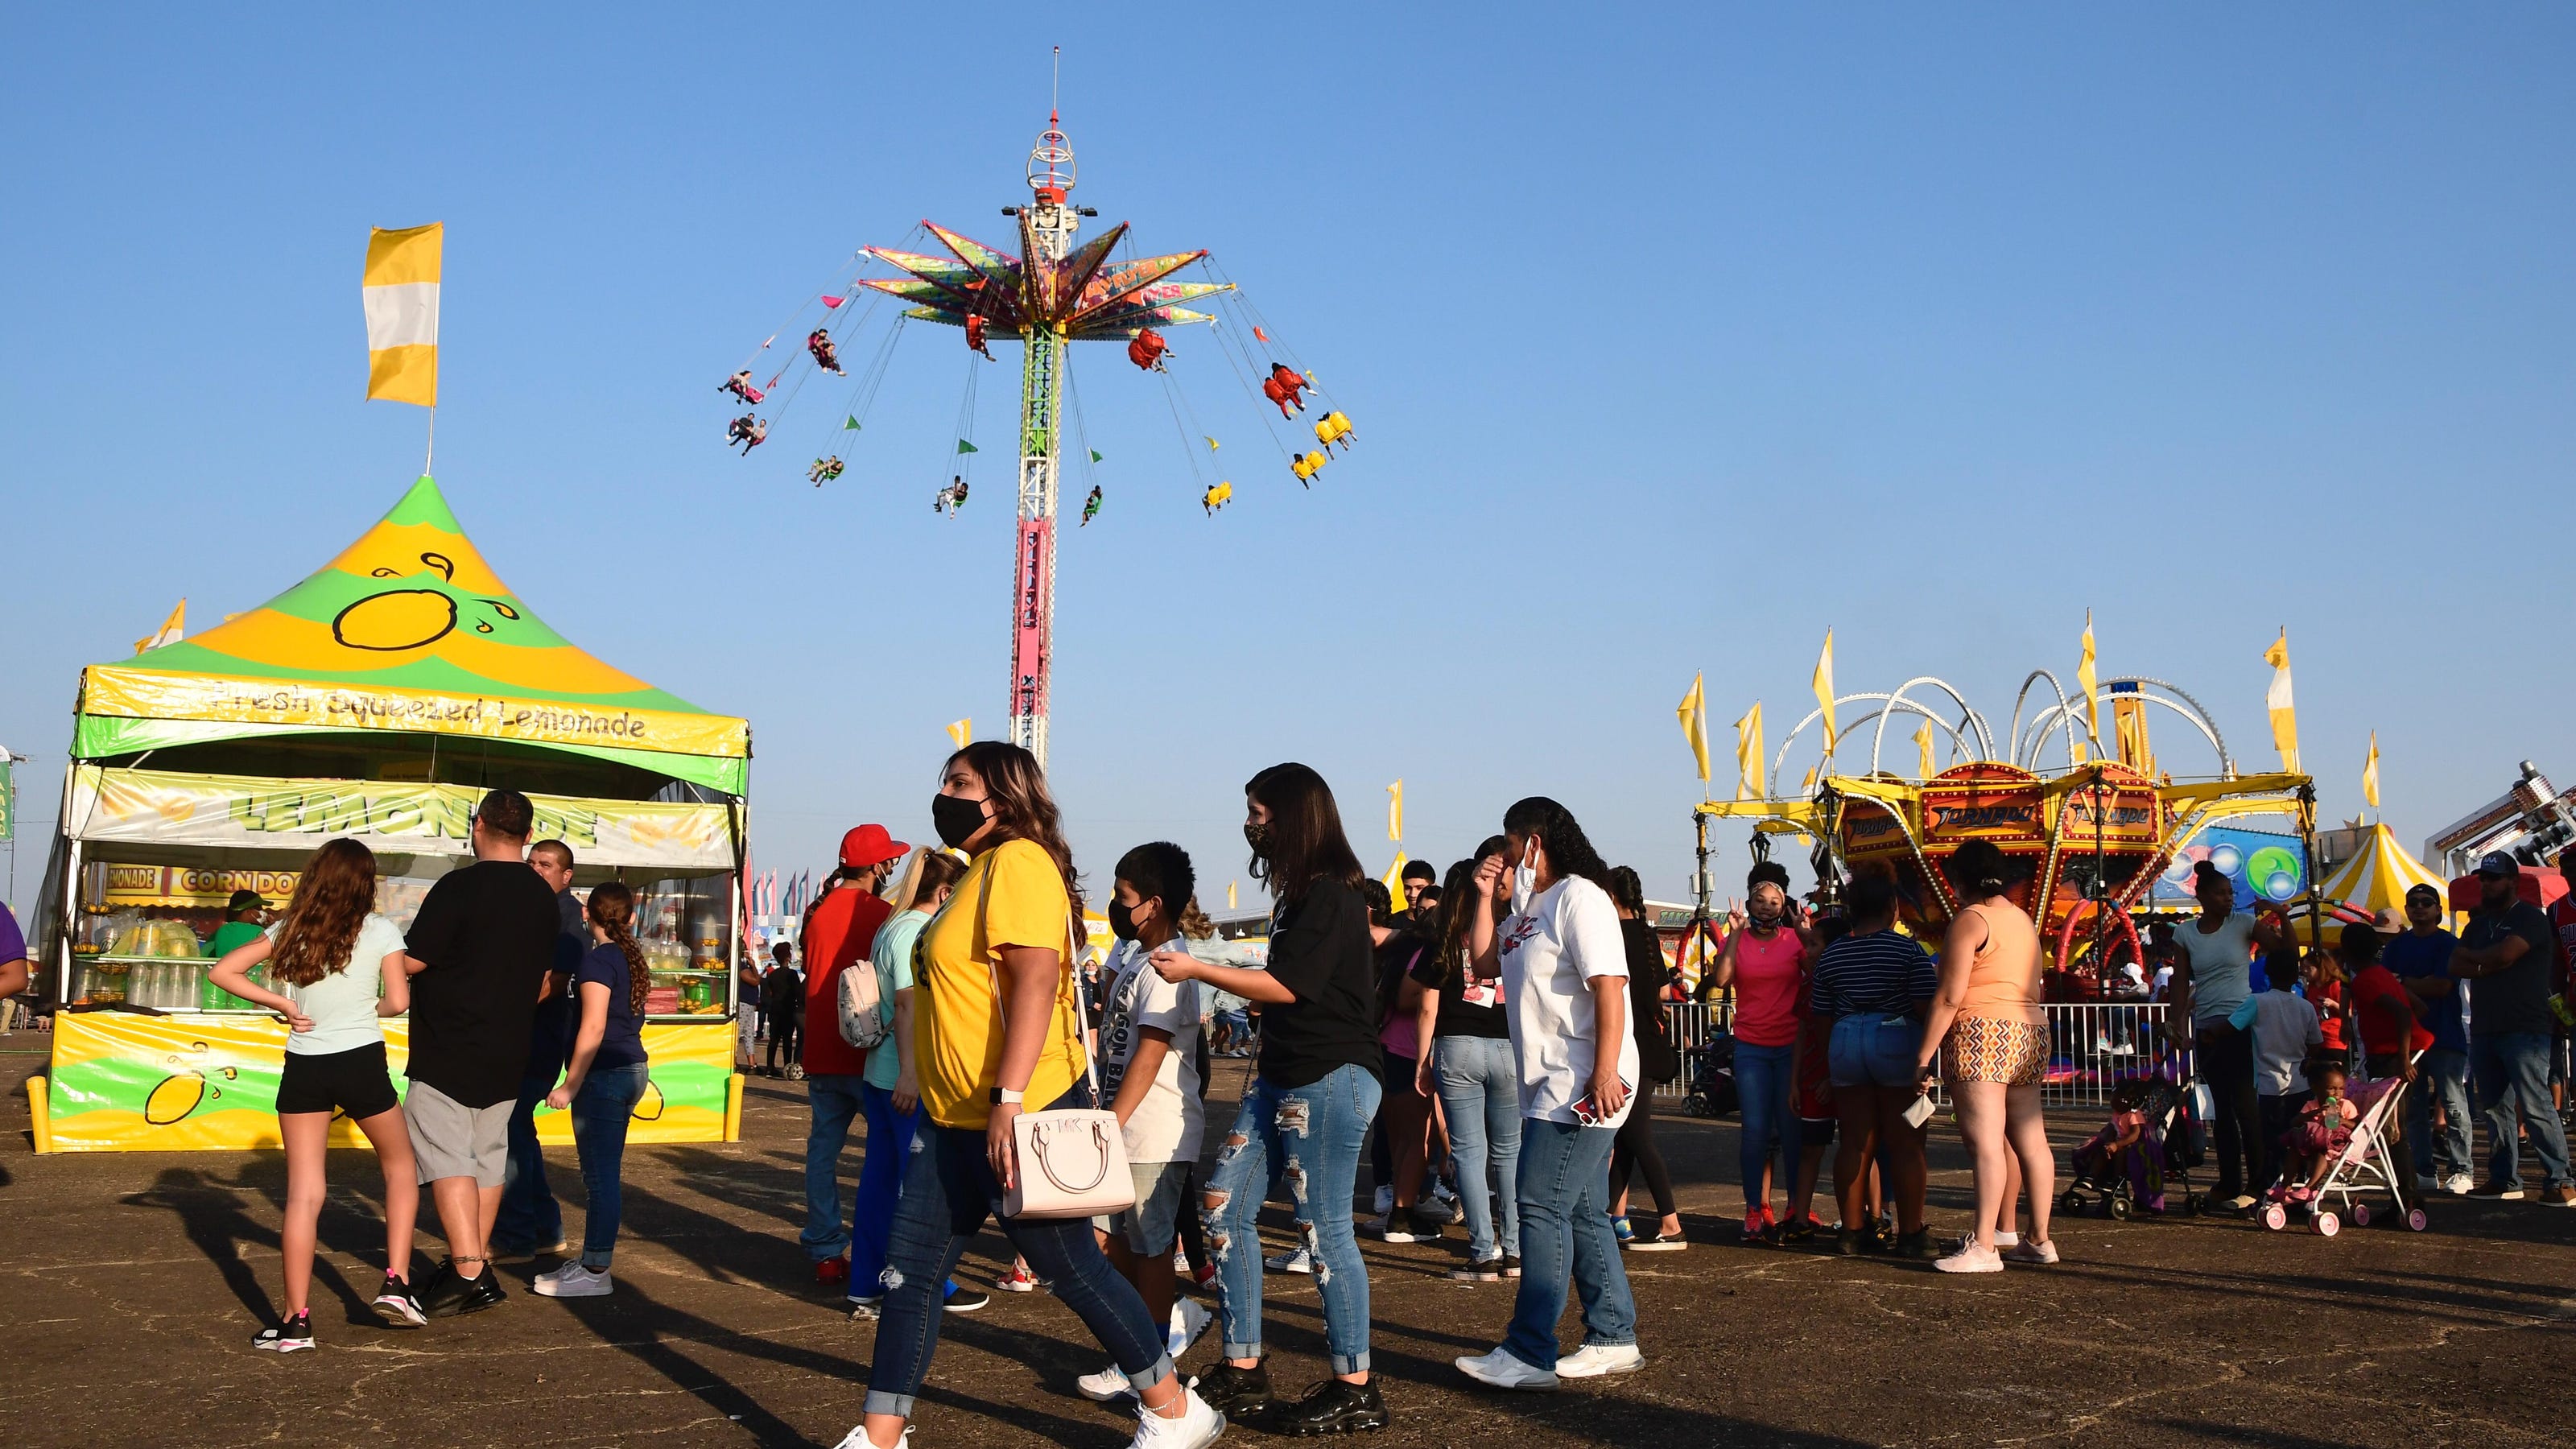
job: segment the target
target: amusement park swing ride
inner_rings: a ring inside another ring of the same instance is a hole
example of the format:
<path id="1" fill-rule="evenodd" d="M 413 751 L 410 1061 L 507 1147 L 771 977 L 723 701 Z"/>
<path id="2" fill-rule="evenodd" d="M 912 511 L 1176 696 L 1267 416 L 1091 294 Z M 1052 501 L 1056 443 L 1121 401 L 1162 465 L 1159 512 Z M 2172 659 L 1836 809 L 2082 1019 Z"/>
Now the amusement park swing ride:
<path id="1" fill-rule="evenodd" d="M 1937 938 L 1959 905 L 1940 865 L 1969 840 L 1989 840 L 2016 864 L 2020 878 L 2006 894 L 2037 923 L 2052 966 L 2071 974 L 2088 994 L 2104 993 L 2123 945 L 2129 961 L 2146 959 L 2131 919 L 2160 877 L 2190 863 L 2185 853 L 2208 826 L 2252 816 L 2289 816 L 2312 861 L 2316 798 L 2311 777 L 2292 771 L 2242 775 L 2214 719 L 2189 693 L 2163 680 L 2141 677 L 2102 680 L 2089 699 L 2075 698 L 2044 668 L 2026 676 L 2003 736 L 1957 690 L 1935 676 L 1916 676 L 1889 692 L 1842 694 L 1806 715 L 1773 756 L 1759 796 L 1696 806 L 1700 863 L 1693 939 L 1709 933 L 1707 828 L 1710 820 L 1751 820 L 1753 855 L 1767 859 L 1773 838 L 1786 834 L 1807 841 L 1821 892 L 1830 901 L 1852 874 L 1876 872 L 1896 881 L 1901 916 L 1919 937 Z M 2181 718 L 2216 754 L 2216 775 L 2182 782 L 2154 772 L 2146 725 L 2149 704 Z M 2281 911 L 2304 892 L 2312 945 L 2323 915 L 2312 870 L 2276 871 L 2252 885 L 2257 906 Z M 1922 719 L 1922 767 L 1912 779 L 1880 766 L 1888 723 L 1902 716 Z M 1827 739 L 1819 764 L 1794 794 L 1780 790 L 1781 773 L 1800 735 L 1822 722 Z M 1844 774 L 1836 761 L 1867 733 L 1867 770 Z M 2106 715 L 2119 721 L 2108 746 L 2097 728 Z M 2023 719 L 2043 683 L 2053 695 Z M 1944 741 L 1951 764 L 1934 767 L 1935 746 Z"/>
<path id="2" fill-rule="evenodd" d="M 1083 434 L 1079 386 L 1071 386 L 1073 342 L 1124 341 L 1127 361 L 1162 382 L 1202 508 L 1212 517 L 1232 500 L 1235 485 L 1226 477 L 1207 478 L 1221 440 L 1204 430 L 1178 384 L 1166 329 L 1203 324 L 1303 487 L 1355 441 L 1349 419 L 1203 249 L 1144 257 L 1120 254 L 1130 228 L 1124 221 L 1077 247 L 1076 233 L 1097 210 L 1072 204 L 1076 157 L 1053 110 L 1026 163 L 1029 202 L 1001 208 L 1021 232 L 1016 256 L 925 220 L 913 234 L 933 239 L 945 256 L 869 245 L 718 388 L 742 411 L 727 425 L 726 442 L 750 457 L 807 387 L 841 393 L 843 404 L 824 413 L 824 439 L 805 475 L 816 488 L 839 478 L 847 466 L 836 451 L 844 434 L 862 434 L 905 324 L 922 321 L 960 330 L 969 359 L 951 479 L 933 497 L 937 513 L 957 517 L 970 493 L 977 384 L 996 340 L 1022 345 L 1014 551 L 1010 579 L 1009 740 L 1047 761 L 1060 481 L 1068 397 L 1086 493 L 1079 528 L 1101 514 L 1105 495 L 1095 473 L 1104 456 Z M 898 308 L 853 381 L 844 363 L 888 297 Z M 763 367 L 763 356 L 780 337 L 792 337 L 813 322 L 787 360 Z M 1280 422 L 1311 425 L 1313 445 L 1280 438 Z M 1183 306 L 1204 299 L 1229 316 Z M 880 264 L 893 275 L 859 275 Z"/>

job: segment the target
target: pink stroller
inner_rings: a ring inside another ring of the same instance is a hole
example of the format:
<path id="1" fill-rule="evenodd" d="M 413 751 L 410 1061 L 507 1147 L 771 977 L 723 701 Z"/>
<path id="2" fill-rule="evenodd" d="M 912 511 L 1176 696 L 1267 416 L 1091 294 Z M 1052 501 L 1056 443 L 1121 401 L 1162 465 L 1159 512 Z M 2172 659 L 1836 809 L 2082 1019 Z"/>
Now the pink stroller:
<path id="1" fill-rule="evenodd" d="M 2392 1201 L 2394 1214 L 2412 1231 L 2423 1232 L 2429 1224 L 2422 1206 L 2409 1204 L 2403 1194 L 2412 1186 L 2412 1164 L 2397 1162 L 2384 1128 L 2402 1108 L 2405 1084 L 2401 1078 L 2373 1079 L 2353 1086 L 2346 1095 L 2360 1114 L 2345 1145 L 2337 1152 L 2307 1207 L 2308 1227 L 2319 1236 L 2335 1237 L 2346 1218 L 2355 1227 L 2368 1226 L 2375 1214 L 2360 1195 L 2385 1193 Z M 2261 1219 L 2267 1228 L 2278 1232 L 2287 1226 L 2294 1205 L 2276 1195 L 2261 1208 Z M 2344 1209 L 2341 1216 L 2326 1205 L 2330 1199 Z"/>

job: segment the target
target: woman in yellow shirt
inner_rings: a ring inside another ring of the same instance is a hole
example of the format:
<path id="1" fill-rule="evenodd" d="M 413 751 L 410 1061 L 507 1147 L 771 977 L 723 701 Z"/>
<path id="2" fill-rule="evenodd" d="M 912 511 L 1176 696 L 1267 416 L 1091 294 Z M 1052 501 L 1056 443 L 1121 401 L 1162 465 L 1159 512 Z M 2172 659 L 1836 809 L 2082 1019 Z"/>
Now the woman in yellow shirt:
<path id="1" fill-rule="evenodd" d="M 920 1158 L 906 1172 L 892 1227 L 864 1420 L 842 1442 L 841 1449 L 898 1449 L 936 1346 L 942 1315 L 940 1287 L 988 1217 L 997 1217 L 1012 1245 L 1108 1350 L 1142 1400 L 1135 1444 L 1150 1449 L 1199 1449 L 1221 1434 L 1225 1420 L 1176 1378 L 1162 1327 L 1097 1246 L 1088 1218 L 1017 1219 L 999 1212 L 1017 1170 L 1011 1124 L 1025 1106 L 1069 1108 L 1094 1105 L 1076 1022 L 1070 959 L 1082 946 L 1075 875 L 1055 807 L 1033 755 L 1013 744 L 983 740 L 950 756 L 931 813 L 941 842 L 972 854 L 972 865 L 916 945 L 914 1052 L 924 1126 Z"/>

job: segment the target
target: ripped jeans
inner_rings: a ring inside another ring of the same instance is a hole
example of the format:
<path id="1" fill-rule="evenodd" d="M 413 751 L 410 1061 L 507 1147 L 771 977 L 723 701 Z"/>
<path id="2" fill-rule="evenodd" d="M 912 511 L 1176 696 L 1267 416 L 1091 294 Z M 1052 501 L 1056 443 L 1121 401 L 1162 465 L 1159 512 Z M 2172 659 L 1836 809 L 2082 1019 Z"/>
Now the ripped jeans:
<path id="1" fill-rule="evenodd" d="M 1369 1286 L 1354 1230 L 1353 1196 L 1363 1143 L 1381 1100 L 1382 1085 L 1367 1068 L 1345 1064 L 1306 1086 L 1285 1089 L 1258 1075 L 1252 1080 L 1202 1194 L 1202 1220 L 1219 1281 L 1223 1352 L 1228 1359 L 1260 1358 L 1263 1261 L 1256 1225 L 1275 1159 L 1292 1196 L 1313 1261 L 1333 1374 L 1369 1372 Z"/>

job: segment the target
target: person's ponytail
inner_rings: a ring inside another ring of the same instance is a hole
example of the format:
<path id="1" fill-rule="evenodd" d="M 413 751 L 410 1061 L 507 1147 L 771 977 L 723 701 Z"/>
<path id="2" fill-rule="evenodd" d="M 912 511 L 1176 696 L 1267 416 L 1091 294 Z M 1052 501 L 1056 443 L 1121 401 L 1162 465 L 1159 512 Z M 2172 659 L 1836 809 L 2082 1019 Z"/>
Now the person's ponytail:
<path id="1" fill-rule="evenodd" d="M 646 959 L 632 933 L 634 898 L 630 888 L 619 882 L 606 882 L 594 888 L 587 903 L 589 918 L 621 952 L 629 968 L 629 1012 L 639 1019 L 644 1016 L 650 981 Z"/>

